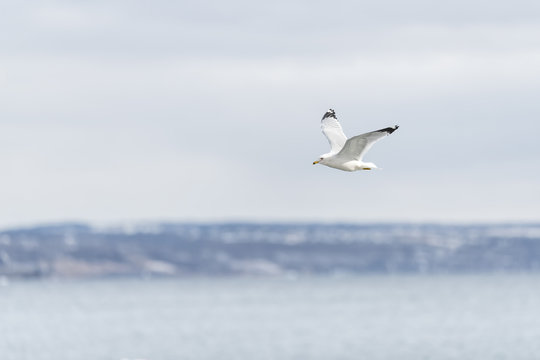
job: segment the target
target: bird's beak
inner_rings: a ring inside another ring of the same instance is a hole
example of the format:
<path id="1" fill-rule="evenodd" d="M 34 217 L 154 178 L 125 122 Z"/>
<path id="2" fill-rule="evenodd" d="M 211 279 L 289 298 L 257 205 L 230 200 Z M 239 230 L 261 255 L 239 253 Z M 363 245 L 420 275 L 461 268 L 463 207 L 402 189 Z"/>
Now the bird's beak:
<path id="1" fill-rule="evenodd" d="M 319 161 L 314 161 L 313 164 L 314 165 L 319 163 Z"/>

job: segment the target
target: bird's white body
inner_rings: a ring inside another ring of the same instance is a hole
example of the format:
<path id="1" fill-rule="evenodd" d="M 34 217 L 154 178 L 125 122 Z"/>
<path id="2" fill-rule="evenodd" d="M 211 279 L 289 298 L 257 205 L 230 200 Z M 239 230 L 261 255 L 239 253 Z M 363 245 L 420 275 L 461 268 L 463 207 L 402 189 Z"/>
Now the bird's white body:
<path id="1" fill-rule="evenodd" d="M 368 162 L 364 162 L 360 160 L 352 160 L 343 162 L 340 158 L 336 156 L 331 155 L 327 157 L 320 156 L 324 158 L 317 163 L 337 169 L 350 172 L 360 170 L 366 170 L 379 169 L 374 163 Z"/>
<path id="2" fill-rule="evenodd" d="M 320 156 L 319 160 L 316 161 L 312 164 L 319 164 L 345 171 L 370 170 L 379 168 L 374 163 L 368 162 L 364 162 L 362 159 L 364 155 L 376 141 L 394 132 L 398 127 L 397 125 L 390 127 L 355 136 L 349 139 L 345 136 L 335 114 L 334 110 L 330 109 L 323 117 L 321 121 L 321 127 L 323 134 L 327 137 L 332 150 L 328 153 Z"/>

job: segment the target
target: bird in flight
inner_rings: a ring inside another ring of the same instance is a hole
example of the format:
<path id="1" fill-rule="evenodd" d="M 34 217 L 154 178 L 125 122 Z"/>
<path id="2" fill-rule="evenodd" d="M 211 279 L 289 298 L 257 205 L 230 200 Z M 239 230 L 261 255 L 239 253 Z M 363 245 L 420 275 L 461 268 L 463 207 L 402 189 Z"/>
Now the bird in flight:
<path id="1" fill-rule="evenodd" d="M 321 128 L 323 133 L 329 141 L 332 150 L 328 153 L 321 155 L 319 159 L 313 162 L 313 165 L 319 164 L 345 171 L 370 170 L 378 168 L 374 163 L 363 161 L 363 157 L 375 142 L 397 130 L 399 126 L 397 125 L 355 136 L 348 139 L 345 135 L 333 109 L 329 109 L 324 115 L 321 121 Z"/>

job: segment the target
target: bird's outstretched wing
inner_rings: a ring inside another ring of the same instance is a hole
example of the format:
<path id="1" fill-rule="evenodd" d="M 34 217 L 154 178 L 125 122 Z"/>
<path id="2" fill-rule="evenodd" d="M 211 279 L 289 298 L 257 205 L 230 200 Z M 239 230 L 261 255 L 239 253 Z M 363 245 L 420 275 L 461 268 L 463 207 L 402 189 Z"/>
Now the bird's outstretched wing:
<path id="1" fill-rule="evenodd" d="M 370 149 L 373 144 L 382 138 L 392 133 L 400 127 L 396 124 L 395 126 L 382 129 L 378 130 L 355 136 L 347 140 L 340 152 L 336 155 L 345 159 L 356 160 L 361 160 L 365 153 Z"/>
<path id="2" fill-rule="evenodd" d="M 324 115 L 321 121 L 321 128 L 323 133 L 328 140 L 331 147 L 331 153 L 337 153 L 342 149 L 346 142 L 347 138 L 343 132 L 342 128 L 336 117 L 334 109 L 329 109 Z"/>

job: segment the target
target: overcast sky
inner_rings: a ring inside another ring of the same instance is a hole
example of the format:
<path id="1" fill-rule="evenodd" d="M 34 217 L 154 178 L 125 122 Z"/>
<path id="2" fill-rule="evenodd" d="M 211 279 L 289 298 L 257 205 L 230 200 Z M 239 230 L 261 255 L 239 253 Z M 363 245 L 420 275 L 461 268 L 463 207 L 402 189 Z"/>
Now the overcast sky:
<path id="1" fill-rule="evenodd" d="M 283 1 L 129 1 L 69 1 L 11 2 L 3 4 L 0 19 L 0 227 L 66 220 L 101 222 L 149 220 L 226 221 L 430 221 L 443 222 L 540 221 L 540 3 L 536 1 Z M 320 129 L 320 119 L 329 106 L 335 109 L 345 131 L 350 136 L 399 123 L 400 129 L 374 146 L 365 159 L 376 163 L 383 171 L 347 173 L 311 163 L 329 149 Z"/>

